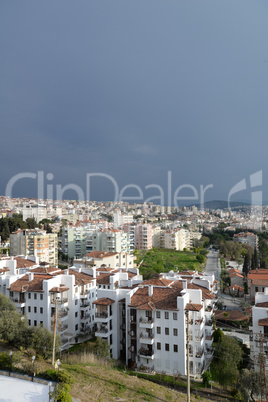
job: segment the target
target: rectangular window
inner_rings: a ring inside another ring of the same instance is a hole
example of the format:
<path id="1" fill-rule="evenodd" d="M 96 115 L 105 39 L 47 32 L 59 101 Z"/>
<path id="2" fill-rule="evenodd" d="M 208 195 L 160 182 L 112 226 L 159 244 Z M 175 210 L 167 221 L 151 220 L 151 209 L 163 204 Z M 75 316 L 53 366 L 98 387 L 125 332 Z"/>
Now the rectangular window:
<path id="1" fill-rule="evenodd" d="M 40 326 L 43 326 L 43 321 L 40 321 Z"/>
<path id="2" fill-rule="evenodd" d="M 165 351 L 169 351 L 169 344 L 166 343 L 165 346 Z"/>
<path id="3" fill-rule="evenodd" d="M 78 329 L 78 324 L 76 324 L 75 327 L 75 331 L 79 330 Z"/>
<path id="4" fill-rule="evenodd" d="M 160 319 L 161 317 L 161 313 L 162 312 L 158 311 L 156 313 L 156 318 Z"/>
<path id="5" fill-rule="evenodd" d="M 34 293 L 34 299 L 37 299 L 37 295 L 38 294 Z"/>
<path id="6" fill-rule="evenodd" d="M 161 327 L 157 327 L 157 334 L 161 334 Z"/>
<path id="7" fill-rule="evenodd" d="M 173 349 L 176 354 L 178 351 L 178 345 L 174 344 L 173 346 L 175 347 Z"/>
<path id="8" fill-rule="evenodd" d="M 75 317 L 78 317 L 78 312 L 75 312 Z"/>
<path id="9" fill-rule="evenodd" d="M 173 328 L 173 336 L 178 336 L 178 332 L 177 328 Z"/>
<path id="10" fill-rule="evenodd" d="M 43 314 L 43 307 L 40 307 L 40 314 Z"/>
<path id="11" fill-rule="evenodd" d="M 30 314 L 31 310 L 31 306 L 28 306 L 28 311 Z"/>
<path id="12" fill-rule="evenodd" d="M 43 294 L 40 294 L 40 300 L 43 300 Z"/>
<path id="13" fill-rule="evenodd" d="M 14 294 L 13 291 L 10 291 L 10 297 L 13 297 Z"/>
<path id="14" fill-rule="evenodd" d="M 34 320 L 34 326 L 37 326 L 37 320 Z"/>
<path id="15" fill-rule="evenodd" d="M 34 307 L 34 313 L 37 313 L 37 307 Z"/>
<path id="16" fill-rule="evenodd" d="M 30 327 L 31 325 L 31 320 L 28 320 L 29 324 Z"/>
<path id="17" fill-rule="evenodd" d="M 31 299 L 31 293 L 28 293 L 28 299 Z"/>
<path id="18" fill-rule="evenodd" d="M 161 350 L 161 343 L 159 342 L 157 342 L 157 350 Z"/>
<path id="19" fill-rule="evenodd" d="M 177 320 L 177 313 L 175 312 L 173 312 L 173 320 Z"/>
<path id="20" fill-rule="evenodd" d="M 78 299 L 75 300 L 75 305 L 79 304 L 78 303 Z"/>
<path id="21" fill-rule="evenodd" d="M 165 312 L 165 319 L 169 319 L 169 312 Z"/>
<path id="22" fill-rule="evenodd" d="M 169 328 L 165 328 L 165 335 L 169 335 Z"/>

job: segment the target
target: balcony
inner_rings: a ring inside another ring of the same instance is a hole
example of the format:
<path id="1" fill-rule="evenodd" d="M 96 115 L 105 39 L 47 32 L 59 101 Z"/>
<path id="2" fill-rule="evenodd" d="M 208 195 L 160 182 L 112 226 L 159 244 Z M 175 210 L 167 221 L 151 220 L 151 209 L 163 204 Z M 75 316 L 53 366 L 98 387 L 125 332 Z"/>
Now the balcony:
<path id="1" fill-rule="evenodd" d="M 95 336 L 104 337 L 108 337 L 109 330 L 107 326 L 101 326 L 101 327 L 96 329 L 95 334 Z"/>
<path id="2" fill-rule="evenodd" d="M 206 320 L 205 322 L 205 326 L 210 326 L 211 327 L 213 323 L 212 320 Z"/>
<path id="3" fill-rule="evenodd" d="M 15 303 L 16 307 L 19 308 L 25 307 L 25 298 L 20 298 L 16 297 L 18 298 L 11 298 L 11 301 Z"/>
<path id="4" fill-rule="evenodd" d="M 88 308 L 86 307 L 90 306 L 90 302 L 88 301 L 84 301 L 80 304 L 80 308 Z"/>
<path id="5" fill-rule="evenodd" d="M 140 334 L 140 343 L 146 344 L 148 345 L 152 345 L 154 342 L 154 337 L 153 335 L 149 336 L 147 334 L 147 336 L 143 334 Z"/>
<path id="6" fill-rule="evenodd" d="M 107 319 L 108 317 L 108 313 L 106 312 L 96 312 L 95 315 L 96 318 Z"/>
<path id="7" fill-rule="evenodd" d="M 60 329 L 60 333 L 61 333 L 65 332 L 68 328 L 68 325 L 66 324 L 64 325 L 62 325 Z"/>
<path id="8" fill-rule="evenodd" d="M 83 321 L 88 320 L 90 318 L 90 314 L 83 314 L 85 315 L 81 316 L 80 320 Z"/>
<path id="9" fill-rule="evenodd" d="M 202 350 L 198 350 L 196 353 L 195 357 L 198 358 L 202 358 L 202 357 L 204 353 L 204 351 Z"/>
<path id="10" fill-rule="evenodd" d="M 61 319 L 62 320 L 66 319 L 67 317 L 68 319 L 68 310 L 66 309 L 61 309 L 59 312 L 59 316 Z"/>
<path id="11" fill-rule="evenodd" d="M 201 325 L 203 323 L 204 319 L 202 318 L 198 319 L 195 320 L 195 325 Z"/>
<path id="12" fill-rule="evenodd" d="M 152 318 L 145 317 L 141 317 L 139 321 L 140 328 L 145 328 L 152 329 L 154 326 L 154 322 Z"/>
<path id="13" fill-rule="evenodd" d="M 203 338 L 204 335 L 202 334 L 198 336 L 195 336 L 195 341 L 197 342 L 201 342 Z"/>
<path id="14" fill-rule="evenodd" d="M 154 352 L 155 351 L 144 348 L 140 348 L 140 349 L 138 353 L 139 356 L 143 358 L 150 359 L 154 359 Z"/>

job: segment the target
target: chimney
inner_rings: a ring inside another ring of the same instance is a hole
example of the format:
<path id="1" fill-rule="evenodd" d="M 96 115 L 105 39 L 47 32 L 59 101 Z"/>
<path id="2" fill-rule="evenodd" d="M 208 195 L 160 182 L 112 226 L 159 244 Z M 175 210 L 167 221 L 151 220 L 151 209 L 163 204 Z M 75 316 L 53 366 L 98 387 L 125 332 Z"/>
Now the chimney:
<path id="1" fill-rule="evenodd" d="M 183 290 L 186 290 L 187 288 L 187 280 L 182 280 Z"/>
<path id="2" fill-rule="evenodd" d="M 148 289 L 148 293 L 150 297 L 153 295 L 153 285 L 149 285 Z"/>
<path id="3" fill-rule="evenodd" d="M 32 281 L 34 278 L 34 273 L 29 273 L 29 281 Z"/>

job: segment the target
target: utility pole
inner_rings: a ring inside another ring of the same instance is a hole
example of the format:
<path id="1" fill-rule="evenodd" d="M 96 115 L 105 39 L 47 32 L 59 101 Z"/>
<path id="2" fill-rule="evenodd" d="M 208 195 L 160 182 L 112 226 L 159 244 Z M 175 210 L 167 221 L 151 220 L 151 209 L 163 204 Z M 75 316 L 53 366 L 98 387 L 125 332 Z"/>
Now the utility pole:
<path id="1" fill-rule="evenodd" d="M 56 339 L 57 322 L 57 297 L 55 297 L 55 316 L 54 325 L 53 342 L 53 347 L 52 362 L 53 367 L 55 364 L 55 355 Z"/>
<path id="2" fill-rule="evenodd" d="M 187 359 L 187 402 L 190 402 L 190 361 L 189 357 L 190 353 L 189 336 L 189 312 L 187 309 L 186 314 L 187 327 L 186 336 L 186 341 Z"/>

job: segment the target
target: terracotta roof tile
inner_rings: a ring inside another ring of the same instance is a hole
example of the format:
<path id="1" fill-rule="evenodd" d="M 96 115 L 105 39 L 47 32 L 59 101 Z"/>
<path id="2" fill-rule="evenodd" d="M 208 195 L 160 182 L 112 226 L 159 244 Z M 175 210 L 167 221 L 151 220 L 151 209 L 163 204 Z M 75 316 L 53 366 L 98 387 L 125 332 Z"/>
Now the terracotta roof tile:
<path id="1" fill-rule="evenodd" d="M 26 275 L 11 284 L 9 289 L 10 291 L 21 292 L 43 292 L 43 281 L 46 280 L 53 278 L 53 276 L 49 275 L 34 275 L 34 276 L 33 280 L 29 281 L 29 275 Z"/>
<path id="2" fill-rule="evenodd" d="M 187 303 L 185 307 L 185 310 L 194 311 L 199 311 L 204 307 L 202 306 L 204 305 L 200 304 Z"/>
<path id="3" fill-rule="evenodd" d="M 115 301 L 113 299 L 107 298 L 101 298 L 99 299 L 94 301 L 92 304 L 99 305 L 110 305 L 114 303 Z"/>
<path id="4" fill-rule="evenodd" d="M 130 307 L 136 307 L 137 309 L 148 310 L 158 309 L 167 310 L 177 310 L 177 297 L 180 296 L 180 290 L 168 287 L 163 288 L 161 287 L 154 287 L 152 296 L 149 296 L 148 292 L 150 287 L 146 287 L 140 288 L 134 293 L 131 299 Z"/>

